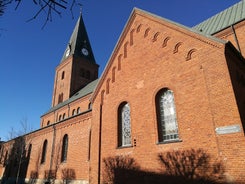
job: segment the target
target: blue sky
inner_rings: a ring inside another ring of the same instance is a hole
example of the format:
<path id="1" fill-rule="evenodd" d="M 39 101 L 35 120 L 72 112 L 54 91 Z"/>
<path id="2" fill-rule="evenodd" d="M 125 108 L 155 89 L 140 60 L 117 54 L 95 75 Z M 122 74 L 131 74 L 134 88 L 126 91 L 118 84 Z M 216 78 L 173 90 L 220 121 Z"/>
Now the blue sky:
<path id="1" fill-rule="evenodd" d="M 38 9 L 32 3 L 32 1 L 24 1 L 15 12 L 13 5 L 8 7 L 5 14 L 0 19 L 0 87 L 0 138 L 5 141 L 12 126 L 16 130 L 21 129 L 20 122 L 24 119 L 35 130 L 39 128 L 40 124 L 40 116 L 46 112 L 51 107 L 51 103 L 55 70 L 59 63 L 71 34 L 78 18 L 80 10 L 78 6 L 74 8 L 73 12 L 76 19 L 72 19 L 70 11 L 62 11 L 62 18 L 54 14 L 52 22 L 48 22 L 44 29 L 42 29 L 46 16 L 42 14 L 32 21 L 27 23 L 26 21 L 34 16 Z M 82 13 L 94 54 L 97 62 L 100 66 L 99 74 L 101 74 L 126 23 L 134 7 L 136 7 L 187 26 L 191 27 L 212 16 L 230 6 L 240 1 L 238 0 L 205 0 L 201 1 L 193 0 L 114 0 L 86 0 L 80 1 L 83 5 L 82 9 Z"/>

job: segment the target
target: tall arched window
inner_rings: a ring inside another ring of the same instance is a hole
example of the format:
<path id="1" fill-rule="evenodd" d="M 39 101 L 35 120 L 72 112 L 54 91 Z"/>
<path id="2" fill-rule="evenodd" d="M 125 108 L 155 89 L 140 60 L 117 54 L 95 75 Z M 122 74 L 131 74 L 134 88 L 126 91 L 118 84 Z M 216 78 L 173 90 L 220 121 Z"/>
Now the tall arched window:
<path id="1" fill-rule="evenodd" d="M 68 136 L 66 133 L 63 138 L 62 145 L 61 160 L 61 162 L 65 162 L 67 159 L 68 145 Z"/>
<path id="2" fill-rule="evenodd" d="M 47 147 L 47 143 L 48 143 L 46 139 L 43 144 L 42 154 L 41 159 L 41 164 L 45 162 L 46 158 Z"/>
<path id="3" fill-rule="evenodd" d="M 158 138 L 159 142 L 169 141 L 174 140 L 179 140 L 178 129 L 176 114 L 175 104 L 173 91 L 170 90 L 166 88 L 164 88 L 157 93 L 156 98 L 156 110 L 157 114 L 158 132 Z"/>
<path id="4" fill-rule="evenodd" d="M 128 103 L 126 102 L 125 102 L 121 104 L 118 109 L 118 146 L 127 146 L 131 145 L 131 129 L 130 112 L 130 107 Z"/>

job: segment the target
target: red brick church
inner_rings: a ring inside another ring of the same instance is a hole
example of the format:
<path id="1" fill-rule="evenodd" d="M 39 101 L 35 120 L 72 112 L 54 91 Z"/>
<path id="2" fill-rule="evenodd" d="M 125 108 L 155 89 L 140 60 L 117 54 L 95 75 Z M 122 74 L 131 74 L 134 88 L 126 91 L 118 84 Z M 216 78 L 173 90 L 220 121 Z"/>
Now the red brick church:
<path id="1" fill-rule="evenodd" d="M 41 116 L 40 129 L 6 142 L 1 143 L 0 156 L 0 178 L 2 183 L 54 183 L 58 184 L 67 183 L 77 184 L 118 183 L 146 183 L 245 183 L 245 60 L 245 0 L 240 2 L 197 25 L 191 28 L 136 8 L 132 12 L 101 76 L 98 77 L 98 65 L 95 60 L 82 16 L 78 20 L 62 58 L 56 69 L 52 101 L 52 107 Z"/>

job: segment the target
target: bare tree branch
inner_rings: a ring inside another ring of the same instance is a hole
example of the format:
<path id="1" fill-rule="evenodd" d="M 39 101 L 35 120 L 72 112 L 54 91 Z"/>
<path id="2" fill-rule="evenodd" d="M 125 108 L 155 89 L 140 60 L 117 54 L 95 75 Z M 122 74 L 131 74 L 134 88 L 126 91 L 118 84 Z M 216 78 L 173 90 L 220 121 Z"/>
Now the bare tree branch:
<path id="1" fill-rule="evenodd" d="M 24 135 L 32 131 L 33 131 L 33 129 L 28 122 L 28 121 L 27 117 L 25 117 L 20 121 L 20 125 L 21 127 L 17 132 L 12 126 L 11 128 L 9 132 L 8 131 L 8 136 L 6 138 L 7 140 L 11 140 L 17 137 L 23 136 Z"/>
<path id="2" fill-rule="evenodd" d="M 39 8 L 38 10 L 33 17 L 27 20 L 27 22 L 29 22 L 37 18 L 43 12 L 46 16 L 44 24 L 42 27 L 43 28 L 46 26 L 47 22 L 52 22 L 53 14 L 54 13 L 60 16 L 61 18 L 61 13 L 69 7 L 71 7 L 69 9 L 71 13 L 72 17 L 72 19 L 74 18 L 73 11 L 75 5 L 81 6 L 81 4 L 82 3 L 76 2 L 80 0 L 74 0 L 70 1 L 66 0 L 32 0 L 33 5 L 39 6 Z M 24 1 L 22 0 L 0 0 L 0 15 L 1 17 L 4 13 L 6 6 L 14 2 L 16 3 L 15 9 L 16 11 L 19 7 L 19 5 Z"/>

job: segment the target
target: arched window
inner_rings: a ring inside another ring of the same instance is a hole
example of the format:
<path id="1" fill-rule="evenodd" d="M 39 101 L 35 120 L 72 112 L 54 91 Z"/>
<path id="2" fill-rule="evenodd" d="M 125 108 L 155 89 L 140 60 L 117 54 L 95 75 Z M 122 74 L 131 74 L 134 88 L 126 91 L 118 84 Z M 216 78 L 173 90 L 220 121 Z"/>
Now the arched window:
<path id="1" fill-rule="evenodd" d="M 170 90 L 166 88 L 164 88 L 157 93 L 156 98 L 156 110 L 157 114 L 158 132 L 158 141 L 161 142 L 175 140 L 179 140 L 178 129 L 176 114 L 175 104 L 173 91 Z"/>
<path id="2" fill-rule="evenodd" d="M 77 110 L 77 114 L 81 113 L 80 112 L 80 107 L 78 107 Z"/>
<path id="3" fill-rule="evenodd" d="M 73 109 L 72 111 L 72 115 L 73 117 L 76 113 L 76 109 Z"/>
<path id="4" fill-rule="evenodd" d="M 118 146 L 127 146 L 131 145 L 131 129 L 130 112 L 130 107 L 128 103 L 126 102 L 125 102 L 121 104 L 118 109 Z"/>
<path id="5" fill-rule="evenodd" d="M 61 160 L 61 162 L 65 162 L 67 159 L 68 145 L 68 136 L 66 133 L 63 138 L 62 145 Z"/>
<path id="6" fill-rule="evenodd" d="M 62 119 L 62 115 L 60 113 L 59 118 L 58 120 L 61 121 Z"/>
<path id="7" fill-rule="evenodd" d="M 64 113 L 62 118 L 65 119 L 66 115 L 65 113 Z"/>
<path id="8" fill-rule="evenodd" d="M 47 127 L 50 123 L 50 122 L 49 120 L 47 123 Z"/>
<path id="9" fill-rule="evenodd" d="M 88 109 L 92 109 L 92 104 L 91 101 L 88 105 Z"/>
<path id="10" fill-rule="evenodd" d="M 42 154 L 41 159 L 41 164 L 45 162 L 46 158 L 47 147 L 47 143 L 48 143 L 46 139 L 43 144 Z"/>

